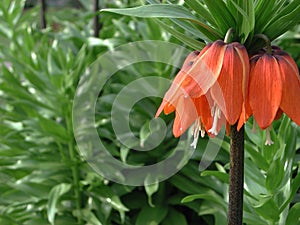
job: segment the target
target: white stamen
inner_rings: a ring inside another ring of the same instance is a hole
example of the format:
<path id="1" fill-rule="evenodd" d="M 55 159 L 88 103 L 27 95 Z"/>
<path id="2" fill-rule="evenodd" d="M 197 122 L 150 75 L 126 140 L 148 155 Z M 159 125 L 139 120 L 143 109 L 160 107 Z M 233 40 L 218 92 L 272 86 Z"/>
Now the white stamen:
<path id="1" fill-rule="evenodd" d="M 195 150 L 196 148 L 199 137 L 199 130 L 198 132 L 194 132 L 193 137 L 194 135 L 194 139 L 190 146 L 194 148 Z"/>
<path id="2" fill-rule="evenodd" d="M 205 133 L 206 133 L 205 129 L 202 123 L 201 122 L 200 127 L 201 137 L 204 138 L 205 137 Z"/>
<path id="3" fill-rule="evenodd" d="M 273 144 L 274 144 L 274 143 L 271 138 L 270 132 L 271 128 L 269 126 L 266 130 L 266 138 L 265 145 L 269 146 Z"/>
<path id="4" fill-rule="evenodd" d="M 218 121 L 221 117 L 221 111 L 217 105 L 214 105 L 214 108 L 213 106 L 211 111 L 213 112 L 212 117 L 213 115 L 213 121 L 212 128 L 207 131 L 211 133 L 211 134 L 218 135 L 217 127 L 218 123 Z"/>
<path id="5" fill-rule="evenodd" d="M 196 148 L 199 137 L 199 134 L 200 132 L 202 139 L 205 135 L 205 129 L 204 131 L 203 126 L 200 120 L 200 118 L 197 120 L 196 121 L 194 125 L 193 130 L 192 136 L 193 134 L 194 139 L 190 146 L 192 146 L 195 150 Z"/>

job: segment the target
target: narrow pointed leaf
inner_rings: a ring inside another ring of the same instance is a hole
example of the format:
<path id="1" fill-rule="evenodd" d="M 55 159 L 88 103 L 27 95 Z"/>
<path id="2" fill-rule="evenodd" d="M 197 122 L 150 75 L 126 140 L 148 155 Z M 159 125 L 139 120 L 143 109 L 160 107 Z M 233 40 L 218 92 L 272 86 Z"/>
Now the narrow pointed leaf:
<path id="1" fill-rule="evenodd" d="M 146 18 L 179 18 L 183 19 L 196 20 L 196 18 L 192 13 L 182 6 L 178 5 L 170 4 L 154 4 L 152 5 L 146 5 L 132 8 L 116 9 L 103 9 L 99 12 L 110 12 L 119 14 L 124 15 L 137 17 Z"/>
<path id="2" fill-rule="evenodd" d="M 185 0 L 185 3 L 196 12 L 199 17 L 205 20 L 213 26 L 216 27 L 217 25 L 215 20 L 212 16 L 211 14 L 204 5 L 202 5 L 200 1 L 190 0 Z"/>
<path id="3" fill-rule="evenodd" d="M 237 21 L 243 21 L 238 23 L 240 27 L 238 29 L 239 35 L 242 39 L 241 43 L 243 43 L 245 42 L 249 34 L 254 31 L 255 19 L 255 14 L 254 9 L 253 0 L 248 0 L 250 1 L 243 1 L 239 3 L 241 5 L 239 5 L 233 1 L 230 1 L 230 2 L 235 9 L 237 14 Z"/>
<path id="4" fill-rule="evenodd" d="M 165 23 L 159 20 L 156 20 L 157 23 L 165 30 L 172 34 L 173 36 L 193 49 L 201 50 L 205 45 L 205 43 L 203 42 L 201 42 L 190 37 L 175 29 L 171 27 Z"/>
<path id="5" fill-rule="evenodd" d="M 52 224 L 54 224 L 55 215 L 57 212 L 57 204 L 60 197 L 71 189 L 71 185 L 62 183 L 52 188 L 52 189 L 49 194 L 48 207 L 48 221 Z"/>
<path id="6" fill-rule="evenodd" d="M 293 206 L 289 211 L 288 218 L 287 216 L 286 224 L 293 225 L 298 225 L 300 221 L 300 204 L 299 202 L 294 205 Z"/>
<path id="7" fill-rule="evenodd" d="M 269 40 L 273 40 L 275 39 L 279 36 L 292 28 L 297 24 L 299 23 L 300 19 L 300 5 L 298 5 L 294 10 L 288 13 L 283 15 L 282 17 L 274 19 L 267 28 L 266 27 L 265 34 L 271 39 Z"/>
<path id="8" fill-rule="evenodd" d="M 213 0 L 215 1 L 207 0 L 203 0 L 211 13 L 217 24 L 219 29 L 221 30 L 224 35 L 230 27 L 235 27 L 235 21 L 233 17 L 227 7 L 224 1 L 222 0 Z"/>

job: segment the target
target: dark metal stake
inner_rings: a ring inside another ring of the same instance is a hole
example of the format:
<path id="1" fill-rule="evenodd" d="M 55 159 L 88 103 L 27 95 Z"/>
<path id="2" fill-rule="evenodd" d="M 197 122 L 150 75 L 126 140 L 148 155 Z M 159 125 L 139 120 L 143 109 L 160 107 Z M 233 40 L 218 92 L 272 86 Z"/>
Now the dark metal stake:
<path id="1" fill-rule="evenodd" d="M 237 124 L 231 126 L 231 138 L 230 161 L 230 171 L 229 192 L 229 196 L 228 217 L 228 225 L 242 225 L 243 213 L 243 195 L 244 173 L 244 126 L 237 132 Z"/>
<path id="2" fill-rule="evenodd" d="M 100 30 L 101 28 L 101 24 L 99 22 L 99 18 L 98 14 L 96 14 L 99 10 L 99 0 L 94 0 L 93 5 L 93 9 L 95 14 L 94 19 L 94 37 L 98 37 L 99 35 Z"/>
<path id="3" fill-rule="evenodd" d="M 47 25 L 46 20 L 46 10 L 47 8 L 46 4 L 46 0 L 39 0 L 40 4 L 41 4 L 40 15 L 40 21 L 41 29 L 45 29 Z"/>

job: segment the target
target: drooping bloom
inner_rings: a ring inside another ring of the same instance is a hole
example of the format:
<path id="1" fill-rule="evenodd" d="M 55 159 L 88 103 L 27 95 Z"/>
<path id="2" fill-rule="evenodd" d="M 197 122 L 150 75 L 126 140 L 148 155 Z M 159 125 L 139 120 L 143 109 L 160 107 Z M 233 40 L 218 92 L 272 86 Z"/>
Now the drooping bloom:
<path id="1" fill-rule="evenodd" d="M 246 111 L 243 109 L 246 96 L 248 83 L 249 69 L 249 60 L 247 52 L 244 46 L 236 42 L 228 44 L 220 40 L 207 45 L 201 52 L 196 51 L 190 54 L 186 59 L 181 69 L 175 78 L 171 86 L 165 95 L 163 101 L 156 114 L 156 117 L 164 110 L 165 115 L 175 111 L 175 118 L 173 128 L 173 132 L 174 136 L 178 137 L 190 126 L 196 121 L 195 136 L 198 130 L 204 130 L 212 135 L 217 135 L 220 130 L 222 125 L 227 124 L 233 125 L 240 120 L 241 123 L 245 122 L 243 114 Z"/>
<path id="2" fill-rule="evenodd" d="M 300 83 L 298 67 L 290 55 L 282 50 L 278 47 L 272 46 L 272 53 L 268 53 L 267 51 L 260 51 L 260 53 L 251 57 L 250 62 L 249 94 L 249 102 L 251 113 L 248 109 L 248 114 L 253 113 L 254 118 L 260 128 L 265 129 L 269 127 L 275 119 L 279 118 L 284 111 L 294 122 L 300 125 L 300 115 L 299 111 L 300 97 Z M 271 140 L 267 140 L 266 144 L 270 144 Z"/>

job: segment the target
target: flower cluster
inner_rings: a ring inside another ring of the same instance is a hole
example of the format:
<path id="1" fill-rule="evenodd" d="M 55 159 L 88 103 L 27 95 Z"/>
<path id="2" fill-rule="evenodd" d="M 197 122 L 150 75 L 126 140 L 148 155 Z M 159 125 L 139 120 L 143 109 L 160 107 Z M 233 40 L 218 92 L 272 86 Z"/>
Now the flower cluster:
<path id="1" fill-rule="evenodd" d="M 237 124 L 238 131 L 252 114 L 260 129 L 267 129 L 267 137 L 266 144 L 272 144 L 269 133 L 269 128 L 274 120 L 280 117 L 284 111 L 294 122 L 300 125 L 300 114 L 298 108 L 300 101 L 300 81 L 298 68 L 292 57 L 278 47 L 273 46 L 265 50 L 261 50 L 257 53 L 249 57 L 246 49 L 242 44 L 235 42 L 229 43 L 219 40 L 209 44 L 199 52 L 195 51 L 189 54 L 180 70 L 166 94 L 156 114 L 157 118 L 163 110 L 166 115 L 175 111 L 175 118 L 173 128 L 173 133 L 176 138 L 181 135 L 194 123 L 194 141 L 192 144 L 195 148 L 200 131 L 202 137 L 207 132 L 211 137 L 217 135 L 224 124 L 228 129 L 230 125 Z"/>

